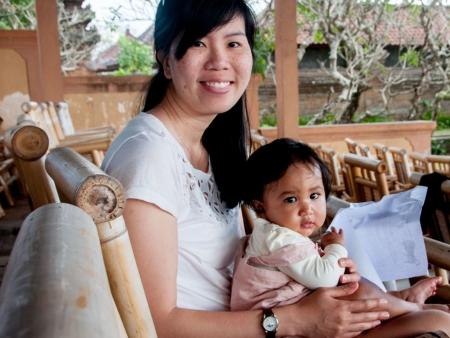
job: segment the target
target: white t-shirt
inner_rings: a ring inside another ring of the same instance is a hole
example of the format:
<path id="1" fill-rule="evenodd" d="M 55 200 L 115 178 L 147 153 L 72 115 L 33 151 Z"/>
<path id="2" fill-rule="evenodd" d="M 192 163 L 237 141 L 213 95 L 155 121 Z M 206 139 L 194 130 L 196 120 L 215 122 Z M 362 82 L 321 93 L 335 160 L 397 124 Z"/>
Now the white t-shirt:
<path id="1" fill-rule="evenodd" d="M 239 220 L 239 208 L 227 209 L 220 199 L 220 194 L 211 171 L 206 173 L 192 167 L 186 156 L 182 147 L 170 133 L 160 120 L 150 114 L 140 112 L 126 127 L 111 144 L 102 165 L 103 170 L 119 180 L 124 187 L 125 197 L 142 200 L 154 204 L 173 215 L 177 219 L 178 232 L 177 307 L 202 310 L 229 310 L 229 305 L 232 274 L 234 256 L 243 233 Z"/>

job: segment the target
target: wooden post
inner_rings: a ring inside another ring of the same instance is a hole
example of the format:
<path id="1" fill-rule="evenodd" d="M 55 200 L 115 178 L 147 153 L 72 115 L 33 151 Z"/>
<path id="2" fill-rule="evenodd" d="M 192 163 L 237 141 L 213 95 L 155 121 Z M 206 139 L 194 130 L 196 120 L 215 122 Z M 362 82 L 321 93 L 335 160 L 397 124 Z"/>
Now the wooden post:
<path id="1" fill-rule="evenodd" d="M 249 84 L 246 91 L 246 97 L 247 111 L 249 116 L 249 120 L 250 128 L 256 130 L 260 129 L 259 103 L 259 98 L 258 93 L 259 87 L 262 81 L 262 76 L 259 74 L 252 74 Z"/>
<path id="2" fill-rule="evenodd" d="M 123 325 L 117 318 L 115 305 L 112 298 L 103 261 L 97 233 L 92 220 L 84 211 L 72 205 L 55 203 L 44 206 L 31 213 L 24 221 L 10 257 L 0 292 L 0 337 L 56 338 L 73 338 L 80 337 L 101 338 L 105 337 L 118 338 L 126 337 Z"/>
<path id="3" fill-rule="evenodd" d="M 40 74 L 41 84 L 43 88 L 43 97 L 36 99 L 39 101 L 63 101 L 63 81 L 61 67 L 60 50 L 59 41 L 57 11 L 57 0 L 36 0 L 37 35 L 39 55 Z"/>
<path id="4" fill-rule="evenodd" d="M 113 295 L 126 330 L 129 337 L 142 337 L 157 338 L 156 333 L 144 290 L 134 257 L 122 214 L 125 201 L 120 183 L 112 177 L 106 174 L 88 160 L 69 148 L 54 148 L 47 157 L 46 166 L 47 170 L 64 196 L 72 203 L 84 209 L 96 222 L 105 263 Z"/>
<path id="5" fill-rule="evenodd" d="M 299 99 L 298 84 L 297 43 L 296 0 L 275 0 L 275 57 L 276 79 L 277 126 L 278 137 L 285 137 L 298 138 L 298 133 Z"/>

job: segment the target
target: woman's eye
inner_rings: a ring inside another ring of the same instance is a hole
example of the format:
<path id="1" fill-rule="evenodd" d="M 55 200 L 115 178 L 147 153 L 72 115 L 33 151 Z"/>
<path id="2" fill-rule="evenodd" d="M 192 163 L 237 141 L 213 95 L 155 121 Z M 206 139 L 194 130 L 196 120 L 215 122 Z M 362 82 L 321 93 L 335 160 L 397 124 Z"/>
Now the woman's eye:
<path id="1" fill-rule="evenodd" d="M 297 198 L 292 196 L 291 197 L 287 197 L 285 200 L 285 202 L 289 203 L 290 204 L 295 203 L 297 200 Z"/>
<path id="2" fill-rule="evenodd" d="M 238 42 L 231 42 L 227 45 L 229 45 L 229 47 L 234 48 L 240 47 L 242 45 Z"/>
<path id="3" fill-rule="evenodd" d="M 199 40 L 195 41 L 194 42 L 192 45 L 194 47 L 202 47 L 206 45 L 201 41 Z"/>
<path id="4" fill-rule="evenodd" d="M 314 200 L 319 198 L 320 196 L 320 194 L 318 193 L 312 193 L 310 196 L 310 198 Z"/>

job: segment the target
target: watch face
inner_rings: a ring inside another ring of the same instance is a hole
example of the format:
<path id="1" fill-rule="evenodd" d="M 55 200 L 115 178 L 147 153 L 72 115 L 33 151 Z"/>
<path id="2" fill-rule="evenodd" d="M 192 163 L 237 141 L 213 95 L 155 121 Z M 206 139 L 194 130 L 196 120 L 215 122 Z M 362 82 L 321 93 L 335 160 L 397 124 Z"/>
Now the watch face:
<path id="1" fill-rule="evenodd" d="M 275 332 L 278 326 L 278 320 L 273 316 L 269 316 L 264 319 L 263 324 L 264 329 L 269 332 Z"/>

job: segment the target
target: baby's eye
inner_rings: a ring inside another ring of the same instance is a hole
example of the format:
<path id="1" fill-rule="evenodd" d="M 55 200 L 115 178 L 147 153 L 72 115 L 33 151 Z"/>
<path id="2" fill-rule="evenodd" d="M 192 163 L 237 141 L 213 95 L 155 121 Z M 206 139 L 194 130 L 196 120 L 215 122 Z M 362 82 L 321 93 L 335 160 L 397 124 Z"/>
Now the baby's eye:
<path id="1" fill-rule="evenodd" d="M 320 193 L 312 193 L 310 196 L 311 199 L 314 200 L 319 198 L 320 197 Z"/>
<path id="2" fill-rule="evenodd" d="M 283 200 L 287 203 L 291 204 L 297 202 L 297 198 L 293 196 L 291 196 L 286 198 Z"/>

